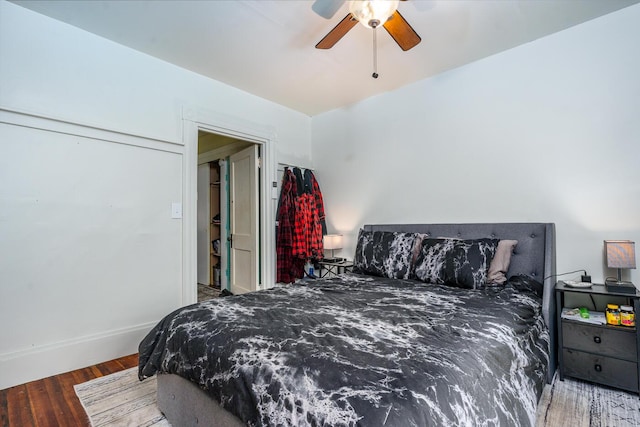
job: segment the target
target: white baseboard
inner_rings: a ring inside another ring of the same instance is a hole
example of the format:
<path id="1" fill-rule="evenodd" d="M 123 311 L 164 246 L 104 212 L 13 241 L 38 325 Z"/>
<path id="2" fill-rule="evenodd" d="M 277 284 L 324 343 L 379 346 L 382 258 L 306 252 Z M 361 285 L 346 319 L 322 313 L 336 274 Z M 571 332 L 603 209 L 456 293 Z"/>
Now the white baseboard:
<path id="1" fill-rule="evenodd" d="M 155 326 L 155 322 L 106 332 L 28 349 L 9 353 L 0 354 L 0 390 L 31 381 L 93 365 L 138 352 L 138 345 L 147 333 Z"/>

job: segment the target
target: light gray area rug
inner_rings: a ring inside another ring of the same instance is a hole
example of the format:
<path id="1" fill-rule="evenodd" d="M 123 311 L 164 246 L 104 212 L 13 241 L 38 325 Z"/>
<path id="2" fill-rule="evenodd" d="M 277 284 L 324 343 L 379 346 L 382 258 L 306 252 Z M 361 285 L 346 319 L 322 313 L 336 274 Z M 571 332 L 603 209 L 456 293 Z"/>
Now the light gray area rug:
<path id="1" fill-rule="evenodd" d="M 546 386 L 538 406 L 536 427 L 580 426 L 599 427 L 623 427 L 640 426 L 640 399 L 638 395 L 568 379 L 559 382 L 556 375 L 552 384 Z M 156 405 L 156 376 L 140 382 L 137 377 L 137 367 L 126 370 L 74 386 L 77 394 L 90 419 L 92 427 L 115 426 L 142 427 L 142 426 L 171 427 Z"/>
<path id="2" fill-rule="evenodd" d="M 638 395 L 606 387 L 596 386 L 585 382 L 568 379 L 560 382 L 557 372 L 552 384 L 545 387 L 543 394 L 538 405 L 536 427 L 575 426 L 604 427 L 623 427 L 640 426 L 640 399 Z"/>
<path id="3" fill-rule="evenodd" d="M 102 377 L 73 386 L 87 414 L 93 427 L 114 426 L 141 427 L 141 426 L 172 427 L 159 410 L 156 403 L 156 376 L 141 382 L 137 378 L 137 368 L 131 368 L 126 370 Z"/>

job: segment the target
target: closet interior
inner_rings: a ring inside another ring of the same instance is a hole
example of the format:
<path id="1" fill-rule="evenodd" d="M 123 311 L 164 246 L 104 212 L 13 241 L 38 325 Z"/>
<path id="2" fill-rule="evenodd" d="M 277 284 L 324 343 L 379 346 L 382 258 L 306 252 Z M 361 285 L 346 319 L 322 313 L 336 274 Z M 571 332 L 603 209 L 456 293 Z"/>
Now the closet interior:
<path id="1" fill-rule="evenodd" d="M 220 166 L 218 161 L 209 162 L 209 208 L 210 220 L 209 227 L 210 255 L 209 285 L 220 289 L 221 267 L 221 222 L 220 197 L 221 193 L 220 188 Z"/>

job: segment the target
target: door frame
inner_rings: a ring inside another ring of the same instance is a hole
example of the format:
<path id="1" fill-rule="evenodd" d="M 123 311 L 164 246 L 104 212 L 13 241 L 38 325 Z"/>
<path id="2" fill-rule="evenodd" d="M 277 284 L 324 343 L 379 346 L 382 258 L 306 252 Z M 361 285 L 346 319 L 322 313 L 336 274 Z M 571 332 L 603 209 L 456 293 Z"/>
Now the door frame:
<path id="1" fill-rule="evenodd" d="M 259 200 L 260 222 L 259 264 L 261 271 L 261 279 L 257 289 L 271 288 L 275 283 L 275 202 L 276 196 L 272 189 L 277 183 L 275 149 L 276 138 L 274 128 L 249 122 L 242 119 L 202 109 L 185 106 L 182 112 L 184 150 L 183 161 L 183 208 L 182 231 L 183 258 L 182 291 L 182 306 L 197 302 L 197 179 L 198 157 L 198 131 L 201 130 L 259 144 L 261 156 Z"/>

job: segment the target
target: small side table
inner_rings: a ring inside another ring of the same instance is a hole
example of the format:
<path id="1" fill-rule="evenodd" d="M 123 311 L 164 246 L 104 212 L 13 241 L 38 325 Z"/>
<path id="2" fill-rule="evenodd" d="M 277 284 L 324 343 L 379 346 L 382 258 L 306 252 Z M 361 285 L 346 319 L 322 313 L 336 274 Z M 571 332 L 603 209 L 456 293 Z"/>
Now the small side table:
<path id="1" fill-rule="evenodd" d="M 320 269 L 320 277 L 323 278 L 330 274 L 334 276 L 346 272 L 351 272 L 353 267 L 353 262 L 349 260 L 344 260 L 336 262 L 319 261 Z"/>
<path id="2" fill-rule="evenodd" d="M 565 305 L 565 298 L 569 293 L 587 295 L 592 302 L 591 308 L 604 313 L 608 302 L 620 304 L 615 300 L 624 300 L 625 304 L 633 306 L 636 316 L 640 311 L 640 293 L 632 294 L 610 291 L 602 284 L 594 284 L 589 288 L 573 288 L 560 281 L 555 286 L 558 334 L 559 379 L 563 380 L 565 376 L 572 377 L 633 392 L 640 393 L 640 337 L 638 326 L 632 327 L 592 324 L 583 321 L 563 318 L 561 314 Z M 595 297 L 599 299 L 597 306 Z"/>

